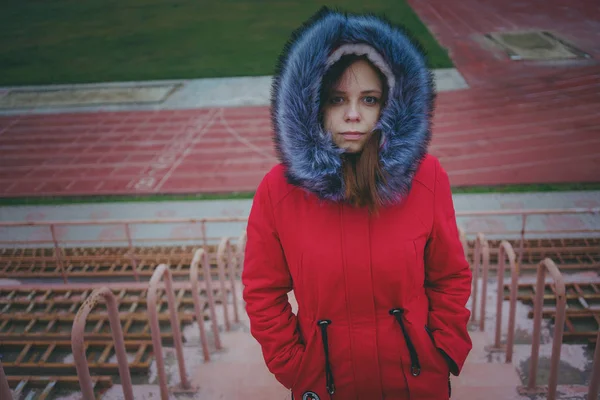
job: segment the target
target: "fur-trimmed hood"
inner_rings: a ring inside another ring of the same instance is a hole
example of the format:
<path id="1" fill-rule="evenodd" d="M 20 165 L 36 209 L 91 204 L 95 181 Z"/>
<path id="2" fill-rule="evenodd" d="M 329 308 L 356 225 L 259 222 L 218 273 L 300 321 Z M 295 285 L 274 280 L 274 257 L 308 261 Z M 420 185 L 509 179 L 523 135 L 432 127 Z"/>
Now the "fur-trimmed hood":
<path id="1" fill-rule="evenodd" d="M 431 135 L 431 117 L 435 94 L 432 77 L 421 49 L 402 29 L 381 18 L 370 15 L 356 15 L 338 12 L 323 8 L 292 35 L 279 60 L 272 87 L 271 110 L 275 135 L 274 139 L 279 159 L 284 164 L 288 181 L 314 193 L 321 198 L 336 201 L 343 200 L 345 190 L 342 175 L 341 150 L 334 144 L 330 135 L 325 133 L 319 121 L 319 93 L 322 79 L 328 67 L 344 53 L 365 54 L 378 67 L 387 78 L 389 91 L 388 98 L 376 128 L 381 130 L 383 139 L 380 150 L 380 162 L 387 179 L 386 184 L 379 183 L 378 190 L 385 203 L 394 203 L 402 199 L 409 191 L 414 174 L 426 154 Z"/>

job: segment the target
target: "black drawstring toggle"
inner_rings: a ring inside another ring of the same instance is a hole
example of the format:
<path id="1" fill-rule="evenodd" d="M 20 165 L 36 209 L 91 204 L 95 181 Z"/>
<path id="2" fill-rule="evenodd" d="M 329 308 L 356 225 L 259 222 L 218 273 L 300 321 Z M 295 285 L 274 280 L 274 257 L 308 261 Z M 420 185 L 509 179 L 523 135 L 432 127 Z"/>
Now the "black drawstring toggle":
<path id="1" fill-rule="evenodd" d="M 335 392 L 335 388 L 334 381 L 329 358 L 329 352 L 327 331 L 327 327 L 332 323 L 331 320 L 319 320 L 317 323 L 321 330 L 322 340 L 324 349 L 325 359 L 326 385 L 327 390 L 330 395 L 333 395 Z"/>
<path id="2" fill-rule="evenodd" d="M 404 310 L 399 308 L 389 310 L 389 314 L 395 317 L 397 321 L 400 325 L 410 355 L 411 361 L 411 374 L 415 377 L 420 376 L 421 369 L 417 353 L 415 348 L 405 327 L 403 317 Z"/>

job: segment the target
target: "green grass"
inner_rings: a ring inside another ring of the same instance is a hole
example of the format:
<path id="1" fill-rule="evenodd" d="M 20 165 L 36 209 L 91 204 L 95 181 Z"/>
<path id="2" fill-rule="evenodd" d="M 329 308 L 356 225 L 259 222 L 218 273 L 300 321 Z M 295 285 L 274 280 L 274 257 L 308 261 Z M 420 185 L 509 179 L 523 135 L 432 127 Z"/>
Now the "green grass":
<path id="1" fill-rule="evenodd" d="M 56 197 L 31 197 L 9 198 L 0 198 L 0 206 L 49 205 L 57 205 L 103 203 L 144 202 L 187 201 L 222 200 L 253 199 L 254 192 L 239 192 L 226 194 L 168 195 L 130 196 L 88 196 Z M 600 191 L 600 183 L 575 183 L 573 184 L 538 184 L 493 186 L 459 187 L 451 189 L 454 194 L 508 193 L 554 192 L 575 191 Z"/>
<path id="2" fill-rule="evenodd" d="M 358 12 L 372 12 L 385 15 L 392 21 L 403 24 L 422 44 L 429 55 L 431 68 L 452 67 L 450 59 L 404 0 L 358 0 L 314 1 L 248 0 L 244 1 L 164 0 L 36 0 L 4 0 L 0 14 L 0 86 L 34 84 L 79 83 L 91 82 L 271 75 L 278 56 L 290 33 L 323 5 Z"/>
<path id="3" fill-rule="evenodd" d="M 455 187 L 451 189 L 454 194 L 467 194 L 490 193 L 521 193 L 544 192 L 586 191 L 600 191 L 600 183 L 559 183 L 555 184 L 528 184 L 510 185 L 488 186 Z"/>

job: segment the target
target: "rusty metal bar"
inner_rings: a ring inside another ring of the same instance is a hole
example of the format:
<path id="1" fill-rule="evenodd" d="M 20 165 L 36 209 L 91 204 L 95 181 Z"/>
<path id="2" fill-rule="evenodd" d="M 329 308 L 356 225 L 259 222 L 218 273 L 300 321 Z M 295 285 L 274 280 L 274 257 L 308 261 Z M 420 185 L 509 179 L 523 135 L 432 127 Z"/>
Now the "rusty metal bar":
<path id="1" fill-rule="evenodd" d="M 565 283 L 566 289 L 566 300 L 600 300 L 600 292 L 592 293 L 579 293 L 576 288 L 579 287 L 579 288 L 583 287 L 589 290 L 589 289 L 600 285 L 600 281 L 595 282 L 573 282 Z M 518 300 L 528 303 L 532 303 L 536 297 L 535 284 L 527 283 L 519 283 L 518 287 L 519 289 L 519 293 L 517 297 Z M 545 283 L 545 291 L 543 296 L 544 300 L 551 300 L 555 299 L 555 293 L 546 293 L 546 290 L 551 290 L 553 286 L 553 283 Z M 505 284 L 504 299 L 509 300 L 509 290 Z M 526 294 L 522 292 L 526 290 Z"/>
<path id="2" fill-rule="evenodd" d="M 138 224 L 185 223 L 189 224 L 202 223 L 218 223 L 241 222 L 247 222 L 248 217 L 215 217 L 211 218 L 175 218 L 153 219 L 136 219 L 114 220 L 110 219 L 102 220 L 84 220 L 72 221 L 66 220 L 44 221 L 8 221 L 0 222 L 0 226 L 8 227 L 21 226 L 77 225 L 118 225 L 126 223 L 131 225 Z M 456 217 L 497 216 L 530 215 L 553 215 L 576 214 L 600 214 L 600 207 L 592 207 L 588 208 L 552 209 L 520 210 L 502 210 L 480 211 L 456 211 Z"/>
<path id="3" fill-rule="evenodd" d="M 205 362 L 210 361 L 210 355 L 208 346 L 208 342 L 205 330 L 204 321 L 204 304 L 200 299 L 198 285 L 198 265 L 204 258 L 206 253 L 205 253 L 204 249 L 198 249 L 194 254 L 194 256 L 190 270 L 190 280 L 192 288 L 192 295 L 196 317 L 196 320 L 199 326 L 200 338 Z M 213 333 L 215 336 L 215 343 L 217 348 L 220 348 L 220 344 L 218 328 L 214 329 L 215 326 L 213 318 Z M 209 307 L 211 307 L 211 317 L 216 314 L 214 308 L 214 301 L 209 301 Z M 209 298 L 212 299 L 212 293 L 210 293 Z M 206 269 L 206 265 L 203 265 L 203 269 Z"/>
<path id="4" fill-rule="evenodd" d="M 182 236 L 180 237 L 172 237 L 150 238 L 137 238 L 136 242 L 142 243 L 163 242 L 170 242 L 193 241 L 197 240 L 197 236 Z M 74 244 L 99 243 L 114 243 L 120 241 L 117 239 L 109 239 L 98 238 L 94 239 L 75 239 L 69 240 L 69 243 Z M 46 244 L 53 243 L 49 240 L 0 240 L 0 243 L 16 245 L 14 244 Z M 206 241 L 211 243 L 218 242 L 222 237 L 208 237 Z M 580 230 L 566 231 L 565 233 L 578 233 L 583 232 Z M 555 233 L 560 231 L 551 231 Z M 2 227 L 1 222 L 0 227 Z"/>
<path id="5" fill-rule="evenodd" d="M 198 268 L 199 263 L 202 263 L 203 276 L 209 305 L 211 323 L 216 349 L 221 350 L 222 346 L 219 333 L 218 320 L 216 314 L 216 308 L 212 286 L 212 278 L 209 266 L 207 253 L 199 254 L 197 250 L 194 257 L 197 261 L 196 268 Z M 197 272 L 193 274 L 197 279 Z M 192 293 L 198 293 L 195 289 Z"/>
<path id="6" fill-rule="evenodd" d="M 518 265 L 520 270 L 536 268 L 539 261 L 546 257 L 562 258 L 561 265 L 561 270 L 575 268 L 584 269 L 600 267 L 600 240 L 588 240 L 587 246 L 581 246 L 579 241 L 569 241 L 562 245 L 558 240 L 529 240 L 524 250 L 522 263 Z M 131 264 L 130 249 L 123 247 L 100 247 L 91 249 L 92 254 L 84 255 L 68 248 L 61 249 L 63 265 L 70 265 L 67 271 L 68 277 L 93 275 L 102 276 L 133 276 L 132 272 L 126 264 Z M 39 276 L 61 276 L 61 271 L 59 267 L 46 262 L 55 260 L 55 254 L 45 254 L 31 255 L 25 254 L 21 251 L 12 251 L 5 255 L 0 257 L 0 276 L 11 278 Z M 138 264 L 140 260 L 145 264 L 167 262 L 182 263 L 182 269 L 187 269 L 193 254 L 193 247 L 189 246 L 167 247 L 160 247 L 139 249 L 134 252 Z M 497 261 L 497 250 L 493 247 L 498 245 L 499 241 L 490 240 L 490 256 L 493 263 Z M 136 269 L 139 273 L 149 277 L 152 271 L 147 268 L 142 268 L 138 265 Z M 209 256 L 214 257 L 216 266 L 216 245 L 214 251 L 205 249 L 209 252 Z M 90 265 L 96 272 L 82 270 L 85 265 Z M 519 241 L 509 240 L 515 249 L 519 245 Z M 470 257 L 474 252 L 474 243 L 468 250 Z M 109 267 L 110 262 L 118 264 L 113 267 Z M 182 271 L 176 270 L 172 274 L 177 275 Z M 183 271 L 182 275 L 187 275 L 187 271 Z"/>
<path id="7" fill-rule="evenodd" d="M 558 380 L 558 371 L 565 319 L 566 300 L 565 295 L 565 286 L 564 281 L 559 269 L 551 259 L 548 258 L 539 263 L 537 274 L 537 297 L 534 305 L 535 309 L 532 350 L 530 362 L 529 381 L 526 390 L 529 392 L 536 391 L 536 380 L 539 352 L 543 300 L 542 295 L 544 291 L 546 269 L 549 272 L 554 281 L 556 289 L 557 315 L 555 322 L 555 327 L 552 350 L 547 400 L 555 400 Z"/>
<path id="8" fill-rule="evenodd" d="M 7 312 L 11 312 L 12 316 L 18 317 L 25 316 L 28 320 L 32 318 L 45 319 L 51 318 L 62 322 L 69 318 L 73 318 L 77 308 L 81 305 L 87 296 L 87 293 L 85 296 L 70 298 L 63 298 L 59 296 L 45 300 L 37 299 L 30 300 L 22 298 L 16 298 L 12 300 L 8 300 L 0 299 L 0 321 L 5 321 Z M 119 301 L 120 308 L 122 311 L 120 314 L 122 319 L 132 319 L 138 323 L 140 314 L 145 313 L 147 303 L 146 298 L 141 297 L 144 292 L 133 290 L 129 292 L 136 295 L 135 297 L 125 298 Z M 180 318 L 184 318 L 190 314 L 193 315 L 194 305 L 192 298 L 183 298 L 178 302 Z M 103 311 L 95 310 L 91 317 L 94 318 L 97 314 Z M 190 293 L 187 287 L 179 290 L 185 290 L 184 294 Z M 0 331 L 2 331 L 2 322 L 0 322 Z M 144 319 L 147 323 L 147 317 L 145 314 Z M 204 288 L 203 284 L 200 288 Z"/>
<path id="9" fill-rule="evenodd" d="M 522 216 L 522 225 L 520 241 L 519 250 L 519 254 L 517 262 L 517 266 L 518 265 L 520 269 L 521 264 L 522 266 L 522 261 L 524 249 L 525 236 L 527 219 L 527 215 L 525 214 L 523 215 Z"/>
<path id="10" fill-rule="evenodd" d="M 476 240 L 475 250 L 473 260 L 473 273 L 472 280 L 473 284 L 472 295 L 471 318 L 471 322 L 476 322 L 476 314 L 478 291 L 478 283 L 479 265 L 481 261 L 481 242 L 480 235 L 483 236 L 483 234 L 478 234 Z M 462 247 L 465 249 L 465 257 L 467 257 L 467 250 L 466 237 Z M 461 241 L 463 234 L 461 230 Z"/>
<path id="11" fill-rule="evenodd" d="M 231 329 L 229 319 L 227 292 L 225 284 L 226 280 L 226 272 L 229 276 L 229 280 L 232 298 L 234 317 L 234 322 L 239 323 L 238 303 L 235 278 L 235 270 L 233 254 L 230 239 L 224 236 L 219 246 L 217 252 L 217 261 L 221 285 L 222 299 L 225 310 L 225 324 L 227 332 Z"/>
<path id="12" fill-rule="evenodd" d="M 464 255 L 468 262 L 468 249 L 469 249 L 467 237 L 465 231 L 461 228 L 463 227 L 458 227 L 460 241 L 463 248 Z"/>
<path id="13" fill-rule="evenodd" d="M 487 287 L 489 264 L 489 247 L 488 242 L 485 238 L 484 234 L 480 233 L 477 237 L 476 245 L 480 248 L 478 252 L 482 260 L 483 267 L 482 282 L 481 302 L 480 309 L 480 319 L 479 328 L 482 333 L 485 325 L 486 311 Z M 474 306 L 476 305 L 474 301 Z M 480 258 L 477 258 L 478 261 Z"/>
<path id="14" fill-rule="evenodd" d="M 55 230 L 55 225 L 51 224 L 50 227 L 51 234 L 54 245 L 55 250 L 55 254 L 57 265 L 58 265 L 62 275 L 64 283 L 67 283 L 68 281 L 67 275 L 66 275 L 63 263 L 62 262 L 61 251 L 60 247 L 58 243 L 57 236 Z"/>
<path id="15" fill-rule="evenodd" d="M 54 388 L 64 388 L 79 389 L 79 381 L 77 376 L 13 376 L 8 377 L 9 386 L 15 387 L 14 393 L 14 397 L 19 398 L 24 398 L 29 399 L 34 398 L 35 394 L 33 391 L 26 395 L 25 390 L 29 388 L 34 389 L 44 388 L 44 392 L 36 399 L 42 400 L 48 398 Z M 95 376 L 91 378 L 95 387 L 102 388 L 108 388 L 112 386 L 112 379 L 108 376 Z M 3 400 L 5 397 L 0 397 Z"/>
<path id="16" fill-rule="evenodd" d="M 44 284 L 43 287 L 46 290 L 58 291 L 63 290 L 67 292 L 69 291 L 92 290 L 106 285 L 106 283 L 98 282 L 88 282 L 84 283 L 69 283 L 65 284 L 61 283 L 54 283 Z M 111 282 L 111 290 L 147 290 L 148 283 L 124 282 Z M 32 291 L 40 289 L 40 284 L 25 283 L 18 285 L 18 291 Z M 190 290 L 191 287 L 189 282 L 183 282 L 177 281 L 172 283 L 175 289 L 185 289 Z M 14 285 L 0 285 L 0 290 L 16 290 Z M 164 283 L 160 283 L 158 287 L 164 290 L 166 286 Z"/>
<path id="17" fill-rule="evenodd" d="M 244 263 L 246 243 L 247 243 L 247 233 L 244 229 L 238 240 L 237 247 L 237 252 L 236 256 L 237 262 L 237 266 L 236 277 L 241 277 L 242 272 Z"/>
<path id="18" fill-rule="evenodd" d="M 72 314 L 59 314 L 49 315 L 42 313 L 32 315 L 27 313 L 21 314 L 5 314 L 0 315 L 0 337 L 4 340 L 17 340 L 37 342 L 53 342 L 71 339 L 71 333 L 66 331 L 54 332 L 51 328 L 58 323 L 73 325 L 76 316 Z M 137 313 L 132 314 L 126 313 L 119 313 L 119 319 L 126 324 L 123 329 L 124 338 L 129 341 L 151 341 L 149 330 L 147 314 Z M 85 320 L 95 322 L 97 327 L 91 332 L 83 333 L 86 340 L 113 342 L 112 332 L 100 332 L 100 327 L 107 325 L 108 317 L 103 314 L 89 314 Z M 14 328 L 19 322 L 32 320 L 43 329 L 32 332 L 15 331 Z M 180 322 L 193 323 L 194 315 L 179 313 Z M 162 339 L 170 343 L 174 340 L 173 333 L 166 331 L 161 333 Z M 161 324 L 170 327 L 169 315 L 160 313 L 159 317 Z M 137 332 L 128 332 L 129 328 L 135 322 L 143 324 Z"/>
<path id="19" fill-rule="evenodd" d="M 497 288 L 498 292 L 497 298 L 496 323 L 494 350 L 501 350 L 502 310 L 504 279 L 505 262 L 507 258 L 511 269 L 511 296 L 509 314 L 509 320 L 506 349 L 506 362 L 509 363 L 512 359 L 512 350 L 514 331 L 518 274 L 516 269 L 515 254 L 511 245 L 508 241 L 502 240 L 499 247 L 498 266 L 498 274 L 497 278 L 498 284 Z"/>
<path id="20" fill-rule="evenodd" d="M 179 223 L 184 224 L 192 224 L 205 222 L 210 223 L 247 222 L 248 217 L 213 217 L 211 218 L 173 218 L 151 219 L 128 219 L 82 220 L 65 220 L 43 221 L 6 221 L 0 222 L 0 226 L 11 227 L 38 226 L 61 225 L 115 225 L 128 224 L 132 225 L 143 224 L 163 224 L 161 223 L 175 224 Z M 574 211 L 566 213 L 590 213 L 585 209 L 571 209 Z M 565 213 L 563 211 L 558 213 Z"/>
<path id="21" fill-rule="evenodd" d="M 148 313 L 151 326 L 152 341 L 159 379 L 161 398 L 163 400 L 168 400 L 169 396 L 160 336 L 160 330 L 158 322 L 157 310 L 155 306 L 157 298 L 157 286 L 161 279 L 164 278 L 167 293 L 172 326 L 173 331 L 175 338 L 175 344 L 181 381 L 181 385 L 186 389 L 190 387 L 185 368 L 185 363 L 183 357 L 183 347 L 181 341 L 181 336 L 178 317 L 176 311 L 175 296 L 173 288 L 171 272 L 169 268 L 166 264 L 160 264 L 156 269 L 148 285 Z"/>
<path id="22" fill-rule="evenodd" d="M 39 342 L 31 342 L 20 340 L 2 340 L 2 347 L 6 354 L 13 353 L 12 359 L 4 358 L 3 363 L 4 371 L 9 377 L 16 374 L 24 375 L 33 373 L 46 375 L 59 374 L 69 374 L 76 375 L 76 368 L 74 363 L 60 362 L 41 362 L 41 358 L 48 353 L 48 347 L 54 347 L 55 352 L 68 353 L 72 351 L 72 345 L 70 340 L 65 341 Z M 100 363 L 95 360 L 88 360 L 91 374 L 118 374 L 118 364 L 114 363 Z M 133 352 L 138 351 L 140 347 L 146 346 L 150 348 L 152 341 L 126 341 L 125 346 L 128 351 Z M 137 373 L 145 373 L 149 372 L 150 362 L 147 358 L 138 364 L 130 364 L 130 371 Z M 87 349 L 96 349 L 96 353 L 104 349 L 109 342 L 103 341 L 86 340 Z M 22 355 L 21 358 L 13 356 L 17 354 Z"/>
<path id="23" fill-rule="evenodd" d="M 229 238 L 222 238 L 217 251 L 217 255 L 218 273 L 220 285 L 220 295 L 223 306 L 224 312 L 224 324 L 226 332 L 231 330 L 229 315 L 228 297 L 225 287 L 226 278 L 225 273 L 225 268 L 224 253 L 226 249 L 229 245 Z"/>
<path id="24" fill-rule="evenodd" d="M 234 323 L 239 323 L 240 322 L 238 306 L 238 299 L 236 285 L 236 258 L 234 254 L 233 255 L 233 250 L 230 242 L 228 242 L 227 249 L 227 256 L 226 265 L 228 270 L 230 285 L 230 289 L 232 296 L 233 307 L 234 315 Z"/>
<path id="25" fill-rule="evenodd" d="M 515 255 L 512 247 L 507 241 L 503 244 L 501 244 L 501 251 L 499 255 L 504 260 L 504 256 L 503 252 L 506 252 L 509 262 L 511 270 L 510 304 L 509 313 L 509 317 L 507 338 L 506 363 L 511 363 L 514 346 L 513 347 L 514 342 L 515 326 L 517 294 L 518 277 L 519 277 L 518 267 L 515 261 Z M 501 299 L 501 296 L 497 297 Z"/>
<path id="26" fill-rule="evenodd" d="M 203 240 L 203 246 L 204 250 L 208 253 L 209 251 L 208 246 L 207 231 L 206 222 L 204 221 L 202 222 L 201 223 L 201 229 Z"/>
<path id="27" fill-rule="evenodd" d="M 130 225 L 126 223 L 124 226 L 129 248 L 129 253 L 131 260 L 134 276 L 136 281 L 139 282 L 140 280 L 137 269 L 137 263 L 133 246 L 132 238 L 130 230 Z"/>
<path id="28" fill-rule="evenodd" d="M 2 360 L 0 356 L 0 398 L 2 399 L 11 400 L 13 399 L 9 385 L 8 381 L 4 372 L 4 370 L 2 366 Z"/>
<path id="29" fill-rule="evenodd" d="M 599 329 L 596 341 L 594 356 L 593 367 L 588 391 L 587 400 L 596 400 L 598 396 L 599 389 L 600 383 L 600 331 Z"/>
<path id="30" fill-rule="evenodd" d="M 113 335 L 114 345 L 119 367 L 119 373 L 123 389 L 123 393 L 126 400 L 134 400 L 133 392 L 127 357 L 122 330 L 119 317 L 117 302 L 111 290 L 107 286 L 93 291 L 78 311 L 73 324 L 71 341 L 74 360 L 83 395 L 85 400 L 95 400 L 95 396 L 93 391 L 93 387 L 85 352 L 84 337 L 85 325 L 87 316 L 97 303 L 100 298 L 104 299 L 107 305 L 111 331 Z"/>

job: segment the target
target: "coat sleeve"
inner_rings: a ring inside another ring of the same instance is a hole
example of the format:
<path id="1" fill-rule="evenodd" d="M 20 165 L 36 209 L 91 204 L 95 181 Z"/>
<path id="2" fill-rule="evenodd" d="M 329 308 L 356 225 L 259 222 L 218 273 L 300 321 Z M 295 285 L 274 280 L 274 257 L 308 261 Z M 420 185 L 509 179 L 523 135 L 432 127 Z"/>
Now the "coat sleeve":
<path id="1" fill-rule="evenodd" d="M 429 299 L 429 308 L 428 325 L 432 332 L 436 346 L 441 350 L 448 362 L 452 373 L 458 375 L 472 346 L 471 340 L 467 328 L 470 312 L 466 307 L 471 291 L 472 276 L 468 262 L 465 258 L 457 227 L 454 209 L 448 176 L 439 163 L 436 161 L 436 179 L 434 197 L 434 219 L 432 233 L 429 239 L 426 250 L 426 292 Z"/>
<path id="2" fill-rule="evenodd" d="M 269 191 L 268 174 L 260 184 L 255 195 L 248 222 L 246 251 L 242 276 L 243 288 L 243 296 L 250 321 L 251 333 L 261 346 L 266 365 L 280 383 L 289 389 L 293 384 L 304 349 L 297 327 L 297 318 L 292 312 L 287 295 L 292 289 L 292 279 L 284 255 L 275 225 L 273 209 Z"/>

